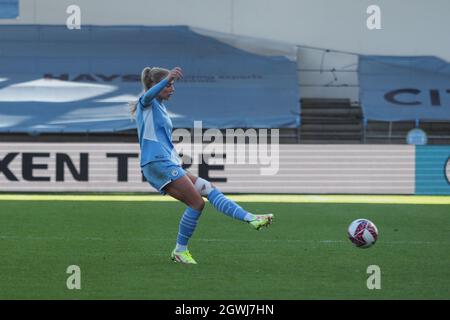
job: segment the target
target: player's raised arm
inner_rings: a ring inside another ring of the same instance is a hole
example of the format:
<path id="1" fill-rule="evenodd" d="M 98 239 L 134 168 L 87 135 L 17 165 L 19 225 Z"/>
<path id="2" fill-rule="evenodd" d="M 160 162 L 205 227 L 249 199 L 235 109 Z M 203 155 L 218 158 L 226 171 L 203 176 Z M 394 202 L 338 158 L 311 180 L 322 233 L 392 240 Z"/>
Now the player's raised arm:
<path id="1" fill-rule="evenodd" d="M 179 79 L 183 78 L 182 69 L 178 67 L 176 67 L 170 71 L 166 78 L 165 78 L 156 84 L 152 86 L 149 90 L 146 91 L 142 98 L 141 102 L 144 106 L 148 106 L 153 99 L 156 98 L 163 89 L 172 82 Z M 150 69 L 149 73 L 152 70 Z"/>

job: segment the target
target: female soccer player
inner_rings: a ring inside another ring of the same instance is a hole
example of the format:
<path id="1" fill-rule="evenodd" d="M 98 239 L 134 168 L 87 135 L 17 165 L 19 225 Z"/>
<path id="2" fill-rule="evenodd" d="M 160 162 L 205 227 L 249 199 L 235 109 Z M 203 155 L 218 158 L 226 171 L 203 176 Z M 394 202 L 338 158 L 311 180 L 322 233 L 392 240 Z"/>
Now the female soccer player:
<path id="1" fill-rule="evenodd" d="M 180 220 L 176 246 L 171 255 L 172 261 L 189 264 L 196 264 L 187 247 L 188 241 L 193 234 L 205 204 L 202 196 L 206 197 L 209 201 L 218 211 L 236 219 L 247 222 L 258 231 L 262 226 L 267 226 L 272 222 L 273 214 L 255 215 L 248 212 L 231 200 L 226 197 L 210 182 L 186 172 L 180 165 L 180 159 L 172 143 L 172 123 L 162 101 L 169 99 L 174 93 L 174 82 L 183 76 L 181 68 L 177 67 L 169 71 L 163 68 L 152 68 L 146 67 L 142 72 L 141 79 L 144 91 L 137 102 L 131 104 L 131 113 L 136 118 L 140 147 L 140 163 L 141 169 L 147 181 L 162 194 L 167 194 L 187 205 L 187 207 Z"/>

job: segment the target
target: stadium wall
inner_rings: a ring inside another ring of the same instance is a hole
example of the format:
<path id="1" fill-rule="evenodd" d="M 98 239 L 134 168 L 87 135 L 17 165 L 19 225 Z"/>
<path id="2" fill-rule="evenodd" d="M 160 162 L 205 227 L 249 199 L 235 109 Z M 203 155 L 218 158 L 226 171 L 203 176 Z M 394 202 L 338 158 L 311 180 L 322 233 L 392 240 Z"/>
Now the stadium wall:
<path id="1" fill-rule="evenodd" d="M 232 193 L 350 194 L 450 194 L 450 147 L 417 147 L 406 145 L 236 145 L 234 150 L 217 144 L 213 149 L 210 145 L 185 145 L 181 143 L 176 146 L 185 161 L 189 159 L 192 164 L 185 166 L 189 171 L 211 181 L 225 192 Z M 0 143 L 0 192 L 156 192 L 142 178 L 139 165 L 139 150 L 137 144 L 121 143 Z M 207 161 L 198 161 L 201 154 Z M 215 153 L 215 157 L 207 156 Z"/>

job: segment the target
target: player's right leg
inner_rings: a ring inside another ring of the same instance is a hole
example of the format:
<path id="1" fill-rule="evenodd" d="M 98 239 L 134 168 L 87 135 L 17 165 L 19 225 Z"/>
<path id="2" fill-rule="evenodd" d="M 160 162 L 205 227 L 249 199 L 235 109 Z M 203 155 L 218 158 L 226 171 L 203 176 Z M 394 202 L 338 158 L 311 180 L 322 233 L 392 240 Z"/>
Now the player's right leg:
<path id="1" fill-rule="evenodd" d="M 201 195 L 206 197 L 216 210 L 226 215 L 239 220 L 248 222 L 254 229 L 258 230 L 262 227 L 268 227 L 272 222 L 273 218 L 273 214 L 268 214 L 256 215 L 249 212 L 227 197 L 208 181 L 202 178 L 193 175 L 188 172 L 186 174 L 193 183 L 195 187 Z"/>

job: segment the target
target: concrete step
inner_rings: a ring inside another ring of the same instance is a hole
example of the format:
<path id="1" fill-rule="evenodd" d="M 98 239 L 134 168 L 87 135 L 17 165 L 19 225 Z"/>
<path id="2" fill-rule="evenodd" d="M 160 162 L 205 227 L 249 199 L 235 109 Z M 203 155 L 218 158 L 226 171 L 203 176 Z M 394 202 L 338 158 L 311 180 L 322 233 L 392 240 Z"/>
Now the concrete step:
<path id="1" fill-rule="evenodd" d="M 360 123 L 354 124 L 342 124 L 338 123 L 318 124 L 304 123 L 301 127 L 301 131 L 319 131 L 328 132 L 345 131 L 352 132 L 356 131 L 358 132 L 362 132 L 362 126 Z"/>
<path id="2" fill-rule="evenodd" d="M 362 135 L 362 134 L 357 133 L 353 132 L 301 132 L 300 135 L 300 139 L 310 138 L 319 139 L 328 139 L 332 140 L 341 139 L 361 139 Z"/>
<path id="3" fill-rule="evenodd" d="M 306 116 L 301 118 L 302 125 L 307 124 L 345 124 L 352 125 L 361 124 L 361 119 L 352 117 L 353 118 L 343 117 L 333 117 L 335 118 L 326 117 Z"/>
<path id="4" fill-rule="evenodd" d="M 302 98 L 300 101 L 302 105 L 346 105 L 350 106 L 352 102 L 348 99 L 326 99 Z"/>
<path id="5" fill-rule="evenodd" d="M 419 128 L 426 131 L 446 131 L 450 133 L 450 122 L 448 123 L 420 123 Z M 415 122 L 392 122 L 391 129 L 411 129 L 416 127 Z M 389 122 L 374 122 L 368 121 L 367 128 L 379 130 L 389 129 Z"/>
<path id="6" fill-rule="evenodd" d="M 349 140 L 341 141 L 343 140 L 335 140 L 317 139 L 300 139 L 299 143 L 302 144 L 361 144 L 361 140 L 357 139 Z"/>
<path id="7" fill-rule="evenodd" d="M 429 138 L 428 140 L 428 144 L 439 145 L 450 145 L 450 138 Z"/>
<path id="8" fill-rule="evenodd" d="M 450 121 L 447 123 L 421 123 L 419 126 L 420 128 L 424 130 L 439 131 L 447 131 L 450 135 Z"/>
<path id="9" fill-rule="evenodd" d="M 362 114 L 360 109 L 356 108 L 351 108 L 353 109 L 347 108 L 343 109 L 329 108 L 310 108 L 308 109 L 302 109 L 301 111 L 301 115 L 302 117 L 307 116 L 322 116 L 327 117 L 344 116 L 348 117 L 361 116 Z"/>
<path id="10" fill-rule="evenodd" d="M 386 139 L 367 139 L 365 140 L 365 144 L 404 144 L 402 145 L 406 144 L 406 140 L 402 139 L 391 139 L 391 140 L 384 138 Z"/>
<path id="11" fill-rule="evenodd" d="M 409 130 L 415 127 L 415 123 L 411 122 L 392 122 L 390 125 L 389 122 L 368 122 L 366 126 L 367 130 L 389 130 L 390 127 L 392 131 L 393 130 Z"/>
<path id="12" fill-rule="evenodd" d="M 320 109 L 325 108 L 344 109 L 350 109 L 348 108 L 356 109 L 360 109 L 352 106 L 348 104 L 322 104 L 318 105 L 306 104 L 302 104 L 301 107 L 302 111 L 304 109 Z"/>

